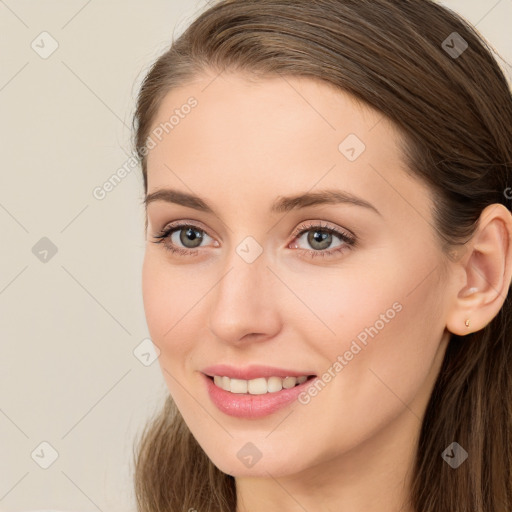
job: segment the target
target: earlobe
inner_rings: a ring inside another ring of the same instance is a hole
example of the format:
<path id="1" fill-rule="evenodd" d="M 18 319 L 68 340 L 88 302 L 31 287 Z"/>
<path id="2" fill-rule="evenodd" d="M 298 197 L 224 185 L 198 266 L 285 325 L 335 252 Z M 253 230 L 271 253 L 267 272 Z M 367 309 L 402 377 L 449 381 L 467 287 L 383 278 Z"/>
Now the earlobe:
<path id="1" fill-rule="evenodd" d="M 465 285 L 457 290 L 447 317 L 447 329 L 454 334 L 462 336 L 482 329 L 492 321 L 502 307 L 510 288 L 512 272 L 512 216 L 510 212 L 503 204 L 492 204 L 485 208 L 481 214 L 477 228 L 472 238 L 468 243 L 466 252 L 462 258 L 454 264 L 462 269 L 464 275 Z"/>

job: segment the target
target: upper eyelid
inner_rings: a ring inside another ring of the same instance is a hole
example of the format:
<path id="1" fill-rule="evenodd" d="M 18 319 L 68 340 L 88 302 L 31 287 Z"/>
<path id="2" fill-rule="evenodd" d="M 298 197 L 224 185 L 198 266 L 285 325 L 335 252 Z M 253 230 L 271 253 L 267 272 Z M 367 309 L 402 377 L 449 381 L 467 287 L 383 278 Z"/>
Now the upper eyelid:
<path id="1" fill-rule="evenodd" d="M 331 231 L 346 235 L 352 237 L 350 238 L 355 238 L 355 235 L 351 231 L 346 228 L 330 225 L 330 223 L 324 223 L 327 221 L 321 221 L 307 221 L 300 224 L 293 232 L 294 236 L 297 236 L 303 232 L 311 230 L 315 228 L 319 228 L 322 230 Z"/>
<path id="2" fill-rule="evenodd" d="M 176 224 L 172 223 L 166 224 L 160 232 L 162 233 L 167 232 L 170 234 L 179 231 L 188 227 L 197 228 L 201 231 L 205 233 L 211 238 L 215 238 L 209 233 L 209 230 L 201 226 L 201 223 L 196 221 L 192 222 L 186 221 L 176 221 Z"/>

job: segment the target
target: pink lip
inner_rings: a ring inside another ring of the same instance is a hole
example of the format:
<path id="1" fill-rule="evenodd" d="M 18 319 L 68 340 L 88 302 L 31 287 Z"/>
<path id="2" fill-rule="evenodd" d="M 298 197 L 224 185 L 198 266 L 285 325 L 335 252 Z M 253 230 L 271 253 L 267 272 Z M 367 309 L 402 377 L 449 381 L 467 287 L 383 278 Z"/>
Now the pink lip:
<path id="1" fill-rule="evenodd" d="M 297 377 L 304 376 L 316 375 L 315 372 L 307 370 L 302 372 L 293 370 L 266 366 L 258 365 L 253 365 L 243 368 L 239 368 L 223 364 L 210 366 L 201 370 L 204 374 L 211 376 L 226 376 L 232 378 L 247 380 L 263 377 L 267 378 L 274 376 L 284 378 L 288 376 Z"/>
<path id="2" fill-rule="evenodd" d="M 290 389 L 286 389 L 273 393 L 268 393 L 260 395 L 242 394 L 237 394 L 226 391 L 214 384 L 213 379 L 203 374 L 202 377 L 205 382 L 209 396 L 214 404 L 221 412 L 234 417 L 251 419 L 260 418 L 276 412 L 276 411 L 289 405 L 296 400 L 299 394 L 305 391 L 306 387 L 316 381 L 316 378 L 312 378 Z"/>

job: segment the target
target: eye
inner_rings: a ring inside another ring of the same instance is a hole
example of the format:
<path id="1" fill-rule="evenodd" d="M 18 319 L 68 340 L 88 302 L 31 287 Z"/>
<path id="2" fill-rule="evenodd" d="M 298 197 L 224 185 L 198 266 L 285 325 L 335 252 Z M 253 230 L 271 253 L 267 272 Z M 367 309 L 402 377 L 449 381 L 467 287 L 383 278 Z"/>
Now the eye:
<path id="1" fill-rule="evenodd" d="M 181 223 L 183 224 L 175 224 L 167 227 L 153 238 L 158 239 L 152 243 L 162 243 L 165 249 L 173 253 L 178 253 L 184 255 L 195 255 L 198 251 L 196 248 L 200 246 L 205 237 L 211 238 L 205 231 L 195 225 Z M 180 247 L 179 244 L 183 244 L 184 248 Z"/>
<path id="2" fill-rule="evenodd" d="M 304 224 L 298 227 L 294 234 L 294 240 L 298 240 L 307 234 L 306 241 L 314 250 L 303 249 L 296 241 L 287 247 L 298 249 L 312 258 L 317 256 L 330 257 L 343 251 L 348 250 L 356 245 L 356 237 L 349 232 L 344 232 L 338 229 L 315 221 L 314 223 Z M 164 248 L 172 253 L 183 255 L 196 255 L 201 244 L 206 238 L 211 238 L 204 230 L 195 225 L 186 223 L 176 223 L 165 228 L 153 237 L 157 240 L 152 242 L 163 244 Z M 333 237 L 338 239 L 342 242 L 333 249 L 327 250 L 333 244 Z M 214 239 L 214 246 L 218 247 L 220 245 Z"/>
<path id="3" fill-rule="evenodd" d="M 303 249 L 295 242 L 288 247 L 298 248 L 305 251 L 309 257 L 323 256 L 321 257 L 336 255 L 341 252 L 350 249 L 356 245 L 356 237 L 352 234 L 348 232 L 344 232 L 336 228 L 314 222 L 304 225 L 299 226 L 295 236 L 297 240 L 304 237 L 307 233 L 306 241 L 313 250 Z M 333 236 L 343 242 L 331 250 L 325 250 L 332 246 L 333 241 Z"/>

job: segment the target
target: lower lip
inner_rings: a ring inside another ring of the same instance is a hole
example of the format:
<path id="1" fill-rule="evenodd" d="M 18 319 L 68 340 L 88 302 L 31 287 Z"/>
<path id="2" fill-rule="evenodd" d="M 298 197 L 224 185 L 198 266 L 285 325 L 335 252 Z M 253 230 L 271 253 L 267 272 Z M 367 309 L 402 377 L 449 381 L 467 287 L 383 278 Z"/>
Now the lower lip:
<path id="1" fill-rule="evenodd" d="M 258 418 L 266 416 L 275 412 L 289 405 L 311 384 L 317 379 L 311 378 L 301 384 L 289 389 L 283 389 L 278 392 L 256 395 L 231 393 L 215 385 L 212 379 L 203 374 L 211 400 L 220 411 L 231 416 L 242 418 Z"/>

